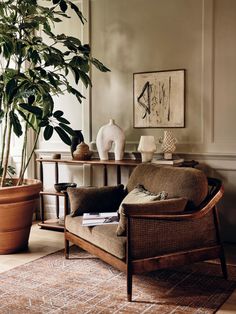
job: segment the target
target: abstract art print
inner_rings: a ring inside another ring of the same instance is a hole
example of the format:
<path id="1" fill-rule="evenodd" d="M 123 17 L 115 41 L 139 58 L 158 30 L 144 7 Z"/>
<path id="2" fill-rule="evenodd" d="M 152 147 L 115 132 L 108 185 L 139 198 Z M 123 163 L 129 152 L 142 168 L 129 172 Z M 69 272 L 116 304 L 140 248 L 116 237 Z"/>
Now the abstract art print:
<path id="1" fill-rule="evenodd" d="M 134 95 L 134 128 L 151 128 L 174 127 L 172 128 L 184 127 L 185 118 L 184 120 L 185 84 L 185 70 L 173 70 L 152 72 L 138 73 L 133 73 Z"/>

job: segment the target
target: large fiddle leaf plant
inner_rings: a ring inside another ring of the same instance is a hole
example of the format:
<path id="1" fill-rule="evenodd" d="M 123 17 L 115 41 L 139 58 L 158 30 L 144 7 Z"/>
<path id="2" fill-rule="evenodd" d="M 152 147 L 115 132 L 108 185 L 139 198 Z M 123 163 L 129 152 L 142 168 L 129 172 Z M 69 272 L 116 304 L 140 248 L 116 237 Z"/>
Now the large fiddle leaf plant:
<path id="1" fill-rule="evenodd" d="M 73 94 L 81 104 L 83 96 L 78 88 L 74 88 L 67 77 L 72 72 L 76 85 L 81 81 L 87 88 L 91 83 L 88 73 L 92 64 L 101 71 L 110 71 L 100 61 L 92 57 L 90 53 L 90 48 L 88 44 L 83 44 L 80 39 L 66 34 L 56 34 L 54 30 L 55 24 L 62 23 L 64 19 L 68 19 L 68 7 L 73 10 L 82 24 L 86 21 L 79 8 L 70 0 L 11 0 L 0 2 L 0 101 L 0 102 L 0 122 L 2 126 L 2 133 L 0 154 L 0 185 L 3 186 L 6 181 L 7 173 L 11 172 L 9 161 L 11 142 L 13 132 L 18 137 L 23 137 L 23 142 L 21 156 L 21 164 L 18 184 L 22 183 L 25 172 L 32 156 L 41 130 L 45 140 L 49 140 L 55 131 L 63 142 L 69 145 L 71 144 L 70 136 L 73 135 L 73 131 L 69 125 L 69 121 L 64 117 L 63 111 L 54 109 L 54 96 L 59 96 L 65 92 Z M 35 139 L 30 155 L 26 152 L 29 130 L 33 130 Z"/>

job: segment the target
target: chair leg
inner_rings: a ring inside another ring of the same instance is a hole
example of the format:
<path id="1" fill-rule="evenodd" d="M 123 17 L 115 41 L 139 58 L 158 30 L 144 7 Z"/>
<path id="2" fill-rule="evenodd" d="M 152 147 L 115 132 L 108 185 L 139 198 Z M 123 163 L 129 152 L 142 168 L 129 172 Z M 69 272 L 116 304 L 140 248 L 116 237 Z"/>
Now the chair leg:
<path id="1" fill-rule="evenodd" d="M 127 272 L 127 301 L 130 302 L 132 301 L 132 273 L 129 269 Z"/>
<path id="2" fill-rule="evenodd" d="M 221 247 L 220 257 L 221 267 L 223 275 L 226 280 L 228 279 L 228 274 L 226 261 L 225 256 L 224 249 L 225 248 Z"/>
<path id="3" fill-rule="evenodd" d="M 65 238 L 65 242 L 64 255 L 66 259 L 69 259 L 69 249 L 70 249 L 69 245 L 69 241 Z"/>

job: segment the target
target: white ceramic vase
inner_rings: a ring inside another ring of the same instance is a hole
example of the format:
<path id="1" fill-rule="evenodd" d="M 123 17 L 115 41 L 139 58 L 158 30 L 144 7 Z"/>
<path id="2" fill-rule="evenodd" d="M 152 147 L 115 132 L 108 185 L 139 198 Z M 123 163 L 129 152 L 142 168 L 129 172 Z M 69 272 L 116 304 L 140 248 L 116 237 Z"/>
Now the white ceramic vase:
<path id="1" fill-rule="evenodd" d="M 154 152 L 156 151 L 156 147 L 155 140 L 154 136 L 141 136 L 140 139 L 138 149 L 139 153 L 140 151 L 141 153 L 142 162 L 149 162 L 152 160 Z"/>
<path id="2" fill-rule="evenodd" d="M 121 160 L 123 159 L 125 144 L 125 135 L 123 130 L 117 125 L 116 125 L 114 120 L 110 119 L 109 123 L 105 125 L 100 128 L 97 135 L 96 142 L 98 153 L 101 161 L 102 160 L 108 160 L 109 158 L 108 153 L 112 147 L 113 141 L 115 146 L 114 150 L 115 160 Z"/>

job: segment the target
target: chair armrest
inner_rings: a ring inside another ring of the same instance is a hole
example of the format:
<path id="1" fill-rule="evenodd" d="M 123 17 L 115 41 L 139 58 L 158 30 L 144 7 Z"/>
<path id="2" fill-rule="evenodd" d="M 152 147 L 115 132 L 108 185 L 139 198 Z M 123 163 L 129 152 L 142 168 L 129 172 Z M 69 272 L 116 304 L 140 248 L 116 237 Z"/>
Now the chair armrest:
<path id="1" fill-rule="evenodd" d="M 152 203 L 138 204 L 123 204 L 124 212 L 127 217 L 145 218 L 165 220 L 187 220 L 198 219 L 205 216 L 206 214 L 214 208 L 223 195 L 223 188 L 222 186 L 216 194 L 215 194 L 213 198 L 209 200 L 207 204 L 206 204 L 200 209 L 190 213 L 184 212 L 168 212 L 164 210 L 160 210 L 157 206 L 153 206 Z M 171 201 L 170 199 L 165 201 Z"/>
<path id="2" fill-rule="evenodd" d="M 183 213 L 187 204 L 188 200 L 187 198 L 171 198 L 173 199 L 169 199 L 153 201 L 145 203 L 123 203 L 122 206 L 123 206 L 125 215 L 152 215 L 150 216 L 157 215 L 164 215 L 169 214 L 167 215 L 179 214 Z"/>

